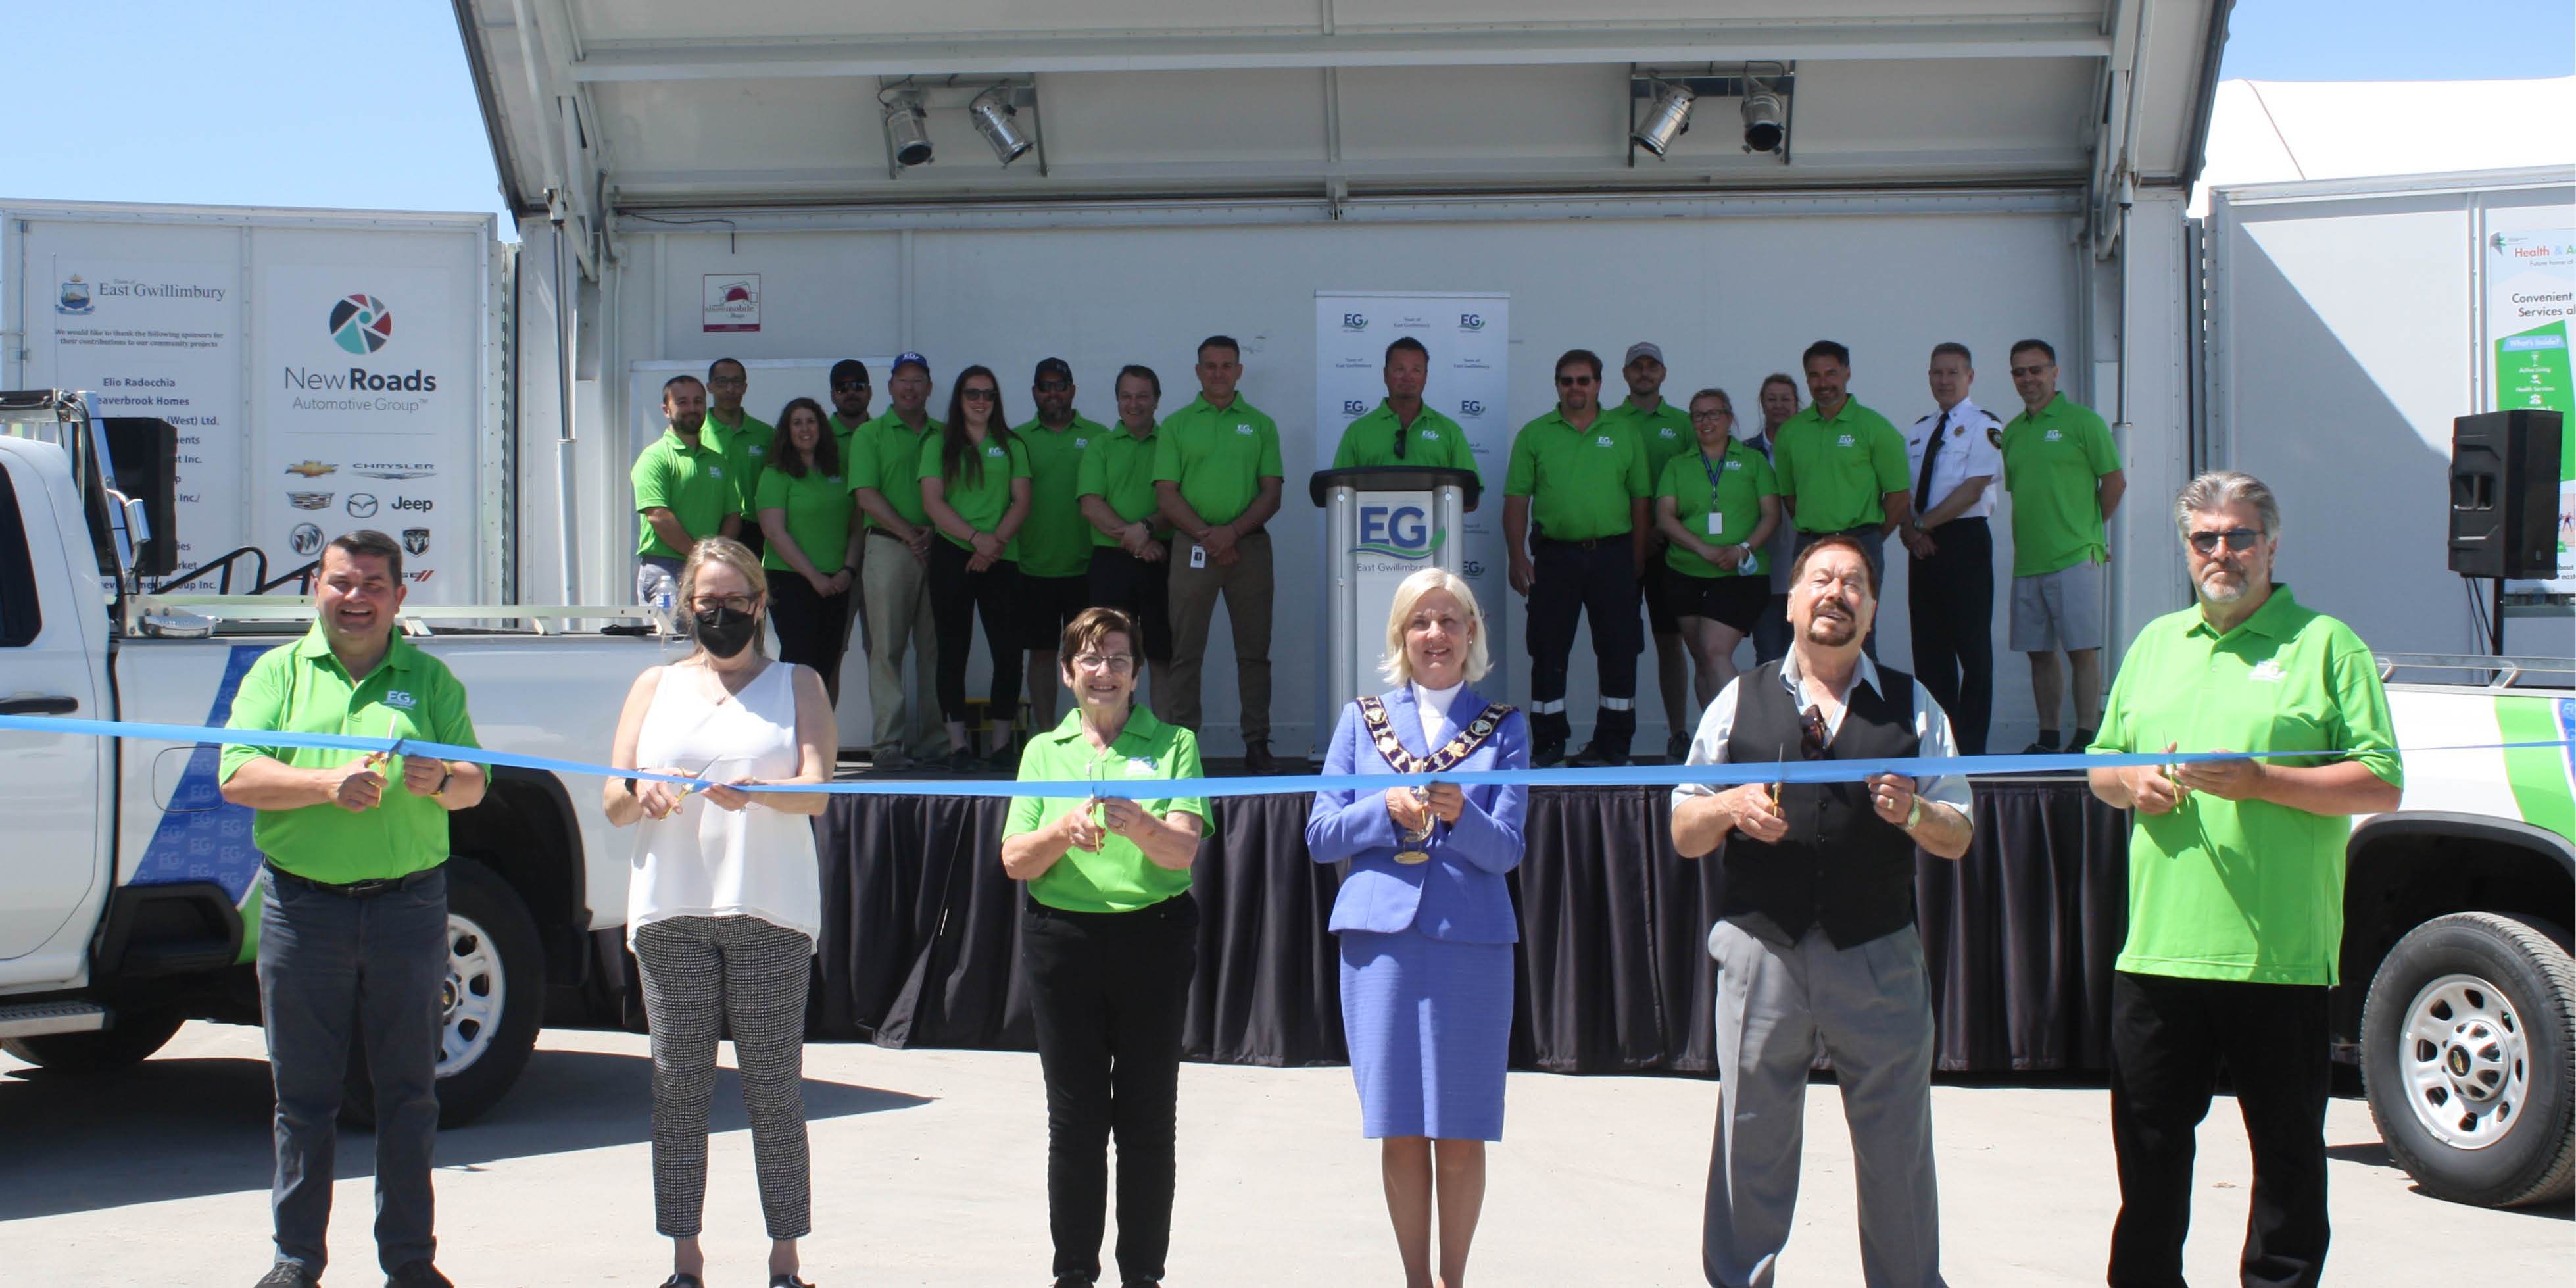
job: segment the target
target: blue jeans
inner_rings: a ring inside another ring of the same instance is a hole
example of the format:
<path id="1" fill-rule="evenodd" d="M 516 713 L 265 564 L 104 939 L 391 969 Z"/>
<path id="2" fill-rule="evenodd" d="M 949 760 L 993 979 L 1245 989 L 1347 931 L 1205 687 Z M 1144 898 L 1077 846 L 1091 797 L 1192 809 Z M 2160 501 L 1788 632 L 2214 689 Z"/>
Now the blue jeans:
<path id="1" fill-rule="evenodd" d="M 448 968 L 446 873 L 435 869 L 408 886 L 367 897 L 349 897 L 272 869 L 265 876 L 257 967 L 275 1095 L 272 1208 L 277 1259 L 298 1262 L 317 1276 L 324 1270 L 337 1130 L 353 1039 L 362 1045 L 373 1086 L 376 1121 L 375 1178 L 379 1259 L 386 1271 L 434 1255 L 431 1159 L 438 1121 L 435 1072 L 443 1028 L 441 996 Z"/>

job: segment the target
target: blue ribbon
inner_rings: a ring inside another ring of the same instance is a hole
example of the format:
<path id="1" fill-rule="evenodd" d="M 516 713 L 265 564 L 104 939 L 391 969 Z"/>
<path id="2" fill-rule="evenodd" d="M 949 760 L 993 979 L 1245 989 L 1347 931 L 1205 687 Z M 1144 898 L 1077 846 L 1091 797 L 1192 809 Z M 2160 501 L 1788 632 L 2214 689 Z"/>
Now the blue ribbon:
<path id="1" fill-rule="evenodd" d="M 1076 781 L 916 779 L 768 785 L 747 790 L 865 796 L 942 796 L 1160 799 L 1335 791 L 1371 792 L 1398 786 L 1419 787 L 1435 781 L 1464 785 L 1649 786 L 1851 782 L 1888 772 L 1917 778 L 1961 774 L 2079 773 L 2089 769 L 2197 763 L 2223 760 L 2351 756 L 2353 751 L 2292 750 L 2105 754 L 2069 753 L 1470 771 L 1430 774 L 1291 775 Z M 418 740 L 0 714 L 0 729 L 181 743 L 334 749 L 402 756 L 423 756 L 573 775 L 658 781 L 704 788 L 702 779 Z M 2570 748 L 2576 739 L 2418 748 L 2414 752 Z"/>

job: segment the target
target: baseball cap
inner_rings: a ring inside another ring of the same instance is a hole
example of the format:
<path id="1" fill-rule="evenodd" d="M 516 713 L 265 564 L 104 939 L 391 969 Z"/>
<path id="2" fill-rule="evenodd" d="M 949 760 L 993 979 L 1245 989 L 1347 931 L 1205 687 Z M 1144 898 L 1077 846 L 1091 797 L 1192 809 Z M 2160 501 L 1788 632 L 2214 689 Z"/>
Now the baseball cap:
<path id="1" fill-rule="evenodd" d="M 1068 362 L 1056 357 L 1048 357 L 1040 361 L 1036 366 L 1033 379 L 1042 381 L 1052 375 L 1061 377 L 1069 381 L 1073 378 Z"/>
<path id="2" fill-rule="evenodd" d="M 1660 364 L 1664 362 L 1664 356 L 1659 346 L 1655 343 L 1641 341 L 1629 346 L 1623 359 L 1622 367 L 1633 363 L 1641 357 L 1651 357 Z"/>
<path id="3" fill-rule="evenodd" d="M 926 375 L 930 369 L 926 358 L 917 351 L 904 351 L 896 356 L 892 364 L 891 370 L 898 373 L 907 365 L 919 366 Z"/>
<path id="4" fill-rule="evenodd" d="M 833 365 L 829 373 L 829 385 L 838 386 L 846 380 L 854 379 L 862 385 L 869 384 L 870 374 L 864 362 L 854 359 L 843 359 Z"/>

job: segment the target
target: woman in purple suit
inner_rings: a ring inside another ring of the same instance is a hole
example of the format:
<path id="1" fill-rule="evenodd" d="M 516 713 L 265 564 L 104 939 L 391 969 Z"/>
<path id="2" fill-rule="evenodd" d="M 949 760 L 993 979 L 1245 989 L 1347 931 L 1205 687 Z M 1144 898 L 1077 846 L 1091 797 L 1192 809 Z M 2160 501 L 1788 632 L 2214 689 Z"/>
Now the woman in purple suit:
<path id="1" fill-rule="evenodd" d="M 1435 784 L 1376 792 L 1318 791 L 1305 833 L 1316 862 L 1351 861 L 1329 924 L 1340 937 L 1342 1007 L 1365 1136 L 1382 1140 L 1382 1182 L 1409 1288 L 1433 1288 L 1432 1209 L 1439 1211 L 1438 1281 L 1445 1288 L 1460 1286 L 1484 1194 L 1485 1142 L 1500 1139 L 1518 923 L 1504 877 L 1523 857 L 1524 788 Z M 1529 739 L 1525 716 L 1469 687 L 1489 669 L 1484 622 L 1471 588 L 1454 573 L 1428 568 L 1404 580 L 1394 597 L 1382 674 L 1397 687 L 1380 697 L 1357 699 L 1341 712 L 1325 774 L 1435 773 L 1528 767 Z"/>

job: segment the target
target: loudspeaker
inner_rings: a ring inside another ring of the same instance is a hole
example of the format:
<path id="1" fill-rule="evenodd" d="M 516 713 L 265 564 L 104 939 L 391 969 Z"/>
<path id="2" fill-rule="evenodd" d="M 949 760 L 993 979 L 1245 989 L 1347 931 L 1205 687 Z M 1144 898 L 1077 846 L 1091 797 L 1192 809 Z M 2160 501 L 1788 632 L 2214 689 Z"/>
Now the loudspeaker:
<path id="1" fill-rule="evenodd" d="M 2449 568 L 2464 576 L 2484 578 L 2547 578 L 2556 576 L 2556 526 L 2561 465 L 2562 417 L 2558 411 L 2517 410 L 2456 417 L 2450 475 Z"/>

